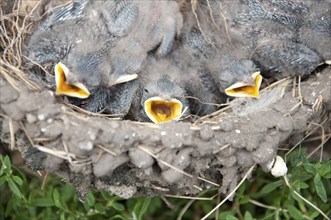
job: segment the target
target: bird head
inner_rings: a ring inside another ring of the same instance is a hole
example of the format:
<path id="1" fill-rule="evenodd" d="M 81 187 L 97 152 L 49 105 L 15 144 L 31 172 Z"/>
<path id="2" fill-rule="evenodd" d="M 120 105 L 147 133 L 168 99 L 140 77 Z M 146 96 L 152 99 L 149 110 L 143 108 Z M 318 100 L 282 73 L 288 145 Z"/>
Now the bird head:
<path id="1" fill-rule="evenodd" d="M 188 105 L 187 100 L 183 98 L 185 95 L 185 90 L 179 85 L 166 77 L 162 77 L 156 82 L 148 83 L 145 87 L 143 94 L 143 98 L 142 103 L 144 112 L 151 121 L 155 123 L 162 123 L 179 120 L 183 115 L 188 113 L 183 111 Z"/>
<path id="2" fill-rule="evenodd" d="M 229 96 L 236 97 L 248 97 L 259 98 L 259 91 L 262 80 L 262 77 L 260 73 L 256 68 L 253 62 L 249 60 L 245 60 L 231 59 L 225 58 L 223 61 L 223 66 L 218 75 L 218 79 L 220 82 L 221 86 L 224 90 L 225 94 Z"/>
<path id="3" fill-rule="evenodd" d="M 243 81 L 239 81 L 233 84 L 225 89 L 225 93 L 229 96 L 236 97 L 248 97 L 259 98 L 259 89 L 262 81 L 262 77 L 260 73 L 261 72 L 256 72 L 250 75 L 252 76 L 247 80 Z"/>
<path id="4" fill-rule="evenodd" d="M 90 96 L 90 92 L 84 84 L 80 82 L 72 82 L 70 83 L 68 79 L 70 79 L 73 73 L 69 70 L 67 66 L 66 66 L 60 62 L 60 63 L 56 64 L 55 67 L 55 74 L 56 90 L 55 94 L 58 95 L 65 95 L 82 99 L 87 98 Z"/>
<path id="5" fill-rule="evenodd" d="M 70 52 L 61 62 L 55 65 L 56 91 L 56 95 L 66 95 L 83 99 L 89 97 L 90 93 L 90 90 L 99 87 L 111 87 L 117 84 L 124 83 L 134 79 L 139 75 L 124 72 L 119 74 L 114 71 L 113 64 L 109 60 L 109 56 L 110 50 L 105 50 L 96 46 L 94 49 L 92 44 L 84 45 L 81 43 L 76 46 L 75 50 Z"/>

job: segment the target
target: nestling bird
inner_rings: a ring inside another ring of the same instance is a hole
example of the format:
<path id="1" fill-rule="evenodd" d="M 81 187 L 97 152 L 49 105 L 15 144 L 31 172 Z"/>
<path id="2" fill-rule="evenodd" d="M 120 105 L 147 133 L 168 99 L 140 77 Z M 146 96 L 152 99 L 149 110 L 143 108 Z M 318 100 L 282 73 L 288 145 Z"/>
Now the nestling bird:
<path id="1" fill-rule="evenodd" d="M 236 48 L 240 48 L 234 53 L 246 59 L 250 58 L 262 71 L 264 75 L 268 75 L 278 79 L 289 75 L 294 76 L 310 74 L 319 64 L 325 58 L 320 46 L 325 42 L 319 38 L 322 38 L 327 40 L 331 38 L 325 34 L 328 32 L 327 23 L 327 16 L 323 16 L 325 20 L 324 23 L 313 17 L 319 17 L 323 7 L 327 7 L 326 0 L 314 1 L 301 1 L 283 0 L 279 1 L 267 0 L 228 1 L 222 0 L 211 1 L 211 8 L 201 1 L 202 11 L 206 15 L 211 14 L 221 33 L 226 33 L 226 38 L 228 38 L 228 45 L 232 44 Z M 210 8 L 214 9 L 217 5 L 220 9 L 209 12 Z"/>
<path id="2" fill-rule="evenodd" d="M 171 59 L 175 65 L 179 68 L 183 74 L 182 79 L 182 84 L 186 91 L 188 96 L 187 98 L 189 102 L 191 115 L 202 116 L 209 114 L 217 110 L 220 104 L 226 102 L 226 97 L 223 91 L 220 91 L 216 81 L 213 76 L 209 67 L 209 61 L 207 57 L 211 59 L 213 51 L 208 44 L 206 44 L 204 39 L 198 38 L 190 38 L 184 35 L 182 40 L 170 54 Z"/>
<path id="3" fill-rule="evenodd" d="M 140 75 L 140 79 L 142 86 L 140 98 L 136 100 L 134 106 L 136 107 L 131 111 L 133 119 L 140 121 L 151 121 L 155 123 L 163 123 L 180 119 L 190 114 L 188 99 L 186 99 L 187 94 L 183 84 L 183 78 L 184 73 L 173 63 L 169 60 L 165 59 L 157 60 L 153 57 L 149 57 L 147 66 Z"/>
<path id="4" fill-rule="evenodd" d="M 201 19 L 198 26 L 195 18 L 190 18 L 190 14 L 184 17 L 184 23 L 186 25 L 192 28 L 186 31 L 182 38 L 183 49 L 187 52 L 178 56 L 180 61 L 185 59 L 185 54 L 192 60 L 196 61 L 200 67 L 197 68 L 208 70 L 207 71 L 213 80 L 206 81 L 204 86 L 209 85 L 211 86 L 216 83 L 220 92 L 229 96 L 238 97 L 252 97 L 257 98 L 259 95 L 259 88 L 261 84 L 262 78 L 258 70 L 252 61 L 243 54 L 239 48 L 228 45 L 227 38 L 225 34 L 221 32 L 203 16 L 198 11 L 197 14 L 201 16 Z M 224 97 L 220 97 L 223 95 L 218 95 L 222 101 L 220 103 L 224 102 Z M 210 94 L 217 94 L 214 92 L 210 92 Z M 210 91 L 215 91 L 215 89 L 211 89 Z M 178 52 L 174 51 L 174 55 Z M 189 23 L 188 25 L 185 22 Z"/>
<path id="5" fill-rule="evenodd" d="M 50 63 L 55 65 L 56 94 L 82 98 L 88 98 L 92 91 L 104 90 L 106 88 L 135 79 L 143 66 L 148 52 L 158 47 L 157 55 L 165 55 L 171 48 L 174 39 L 181 27 L 182 21 L 177 2 L 163 2 L 159 3 L 134 1 L 96 1 L 80 0 L 61 8 L 45 20 L 31 38 L 28 47 L 28 54 L 30 58 L 40 64 Z M 90 109 L 100 109 L 104 106 L 97 106 Z M 103 100 L 96 103 L 105 103 Z"/>
<path id="6" fill-rule="evenodd" d="M 219 69 L 212 71 L 212 72 L 218 84 L 220 89 L 225 92 L 228 96 L 237 97 L 246 97 L 259 98 L 259 91 L 262 81 L 262 77 L 259 70 L 251 60 L 245 59 L 240 60 L 234 57 L 223 57 L 218 61 Z"/>
<path id="7" fill-rule="evenodd" d="M 28 46 L 28 54 L 30 58 L 40 64 L 50 63 L 55 64 L 56 94 L 61 94 L 79 98 L 87 98 L 90 94 L 89 90 L 99 86 L 110 86 L 129 80 L 123 80 L 123 78 L 128 79 L 133 79 L 138 75 L 131 75 L 119 74 L 117 75 L 111 74 L 112 68 L 108 60 L 110 48 L 115 46 L 118 39 L 110 34 L 106 25 L 106 22 L 100 14 L 96 13 L 98 8 L 94 8 L 93 4 L 85 0 L 81 0 L 64 7 L 50 16 L 32 36 Z M 89 16 L 85 16 L 88 12 Z"/>
<path id="8" fill-rule="evenodd" d="M 178 2 L 174 1 L 131 1 L 132 8 L 131 10 L 136 16 L 132 28 L 128 31 L 121 31 L 127 34 L 121 37 L 117 45 L 112 50 L 110 58 L 113 64 L 115 73 L 128 72 L 139 72 L 145 63 L 148 52 L 156 49 L 155 55 L 159 57 L 164 56 L 169 53 L 171 49 L 176 36 L 179 34 L 182 27 L 182 16 L 179 10 Z"/>
<path id="9" fill-rule="evenodd" d="M 124 0 L 108 1 L 79 0 L 62 7 L 44 21 L 30 39 L 28 47 L 28 57 L 41 64 L 51 63 L 55 68 L 56 94 L 85 99 L 84 106 L 91 111 L 105 110 L 111 113 L 129 112 L 130 106 L 134 116 L 135 109 L 139 109 L 136 119 L 144 121 L 149 120 L 158 123 L 174 120 L 187 113 L 199 115 L 207 114 L 217 109 L 217 105 L 210 105 L 206 103 L 217 104 L 225 102 L 225 95 L 237 97 L 259 97 L 259 90 L 262 79 L 259 70 L 265 74 L 277 79 L 290 76 L 309 74 L 323 61 L 331 60 L 330 53 L 327 46 L 330 39 L 331 20 L 329 10 L 330 3 L 323 0 L 314 3 L 301 0 L 261 0 L 229 1 L 225 0 L 199 1 L 194 15 L 191 11 L 180 11 L 178 1 L 128 1 Z M 143 101 L 139 102 L 139 108 L 131 104 L 141 93 Z M 148 54 L 155 58 L 149 60 Z M 120 105 L 123 111 L 117 110 Z"/>

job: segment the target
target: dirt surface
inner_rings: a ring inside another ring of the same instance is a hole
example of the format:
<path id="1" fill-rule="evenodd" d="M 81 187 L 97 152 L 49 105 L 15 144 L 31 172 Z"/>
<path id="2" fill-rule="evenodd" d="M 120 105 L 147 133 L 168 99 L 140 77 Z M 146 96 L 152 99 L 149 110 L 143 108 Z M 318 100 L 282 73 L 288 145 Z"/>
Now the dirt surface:
<path id="1" fill-rule="evenodd" d="M 202 118 L 194 124 L 186 122 L 176 122 L 158 125 L 148 123 L 144 124 L 101 117 L 94 117 L 75 112 L 69 107 L 60 103 L 52 91 L 46 90 L 41 92 L 31 90 L 21 81 L 15 81 L 17 89 L 10 84 L 4 77 L 0 76 L 0 127 L 1 141 L 17 147 L 30 167 L 35 170 L 45 170 L 59 175 L 77 187 L 79 194 L 84 198 L 89 188 L 100 190 L 104 189 L 123 198 L 129 198 L 135 195 L 195 195 L 202 190 L 219 187 L 221 192 L 225 194 L 232 190 L 251 166 L 258 164 L 268 173 L 280 146 L 294 134 L 306 132 L 313 123 L 320 124 L 331 112 L 331 70 L 327 66 L 323 72 L 311 77 L 294 88 L 292 81 L 281 83 L 262 92 L 260 100 L 250 100 L 238 99 L 227 108 L 208 117 Z"/>

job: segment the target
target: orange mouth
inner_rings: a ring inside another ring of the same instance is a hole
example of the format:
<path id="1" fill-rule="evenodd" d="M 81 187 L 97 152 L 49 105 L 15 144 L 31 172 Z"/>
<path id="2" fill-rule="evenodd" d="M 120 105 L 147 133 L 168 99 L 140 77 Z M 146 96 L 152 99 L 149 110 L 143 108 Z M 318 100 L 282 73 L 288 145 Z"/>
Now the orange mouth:
<path id="1" fill-rule="evenodd" d="M 248 97 L 259 98 L 259 91 L 262 80 L 262 77 L 259 72 L 257 72 L 252 74 L 252 78 L 254 79 L 254 85 L 248 84 L 249 83 L 238 82 L 234 84 L 226 89 L 225 88 L 225 92 L 228 96 L 237 97 Z"/>
<path id="2" fill-rule="evenodd" d="M 175 99 L 168 101 L 158 97 L 153 97 L 145 101 L 144 108 L 147 115 L 154 123 L 163 123 L 168 122 L 179 119 L 182 113 L 182 104 L 179 100 Z"/>
<path id="3" fill-rule="evenodd" d="M 55 72 L 56 90 L 55 94 L 58 95 L 63 95 L 80 98 L 83 99 L 89 97 L 90 93 L 86 87 L 81 83 L 69 84 L 66 82 L 67 74 L 70 74 L 69 70 L 64 64 L 60 63 L 59 63 L 55 65 Z"/>

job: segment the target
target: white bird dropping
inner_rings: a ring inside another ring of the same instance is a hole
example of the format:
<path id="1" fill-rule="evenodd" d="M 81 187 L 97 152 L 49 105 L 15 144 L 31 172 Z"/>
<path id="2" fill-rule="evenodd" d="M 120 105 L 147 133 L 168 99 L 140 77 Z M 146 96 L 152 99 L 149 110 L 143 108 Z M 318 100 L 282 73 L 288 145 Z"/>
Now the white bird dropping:
<path id="1" fill-rule="evenodd" d="M 288 170 L 286 164 L 283 159 L 283 158 L 277 155 L 275 159 L 275 162 L 272 169 L 271 168 L 271 173 L 274 177 L 278 177 L 283 176 L 287 173 Z"/>

